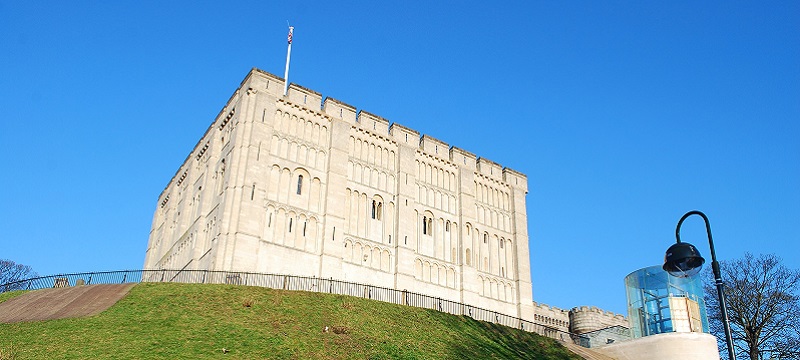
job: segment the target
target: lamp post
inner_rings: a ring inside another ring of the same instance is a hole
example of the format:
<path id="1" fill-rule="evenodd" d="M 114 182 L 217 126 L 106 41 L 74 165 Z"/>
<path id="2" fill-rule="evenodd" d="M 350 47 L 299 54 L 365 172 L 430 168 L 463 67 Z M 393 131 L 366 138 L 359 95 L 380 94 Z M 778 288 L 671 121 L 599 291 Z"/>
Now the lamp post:
<path id="1" fill-rule="evenodd" d="M 666 252 L 663 269 L 673 276 L 680 277 L 685 277 L 692 276 L 698 273 L 705 261 L 699 253 L 695 246 L 681 241 L 680 236 L 680 232 L 681 226 L 685 219 L 692 215 L 698 215 L 702 217 L 705 222 L 706 229 L 711 251 L 712 261 L 712 269 L 720 305 L 729 357 L 730 360 L 735 360 L 735 354 L 729 322 L 719 264 L 716 258 L 709 220 L 705 214 L 700 211 L 694 210 L 685 214 L 679 221 L 676 228 L 676 237 L 677 243 L 670 246 Z"/>

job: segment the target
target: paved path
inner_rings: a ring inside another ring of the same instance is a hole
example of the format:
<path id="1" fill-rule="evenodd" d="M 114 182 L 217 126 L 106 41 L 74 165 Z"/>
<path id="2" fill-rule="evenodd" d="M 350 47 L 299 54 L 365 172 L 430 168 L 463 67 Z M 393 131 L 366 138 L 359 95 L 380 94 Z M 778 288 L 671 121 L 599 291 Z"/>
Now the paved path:
<path id="1" fill-rule="evenodd" d="M 104 284 L 36 290 L 10 299 L 0 303 L 0 323 L 10 323 L 28 321 L 37 321 L 96 315 L 110 307 L 126 295 L 136 283 L 127 283 L 125 284 Z"/>

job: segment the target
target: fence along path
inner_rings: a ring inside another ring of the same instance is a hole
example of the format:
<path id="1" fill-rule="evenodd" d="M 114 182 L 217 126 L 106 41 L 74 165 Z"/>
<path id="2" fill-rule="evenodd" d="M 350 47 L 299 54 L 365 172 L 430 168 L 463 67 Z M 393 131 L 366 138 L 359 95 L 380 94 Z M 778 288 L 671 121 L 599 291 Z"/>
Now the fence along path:
<path id="1" fill-rule="evenodd" d="M 40 277 L 0 285 L 0 291 L 43 289 L 57 287 L 67 287 L 77 284 L 114 284 L 148 282 L 165 282 L 227 284 L 255 286 L 277 289 L 326 293 L 352 296 L 371 299 L 390 303 L 431 309 L 456 315 L 468 316 L 476 320 L 490 322 L 520 329 L 584 347 L 589 347 L 589 337 L 562 331 L 553 327 L 470 305 L 408 291 L 322 278 L 275 274 L 198 270 L 127 270 L 122 271 L 98 272 L 63 274 Z"/>

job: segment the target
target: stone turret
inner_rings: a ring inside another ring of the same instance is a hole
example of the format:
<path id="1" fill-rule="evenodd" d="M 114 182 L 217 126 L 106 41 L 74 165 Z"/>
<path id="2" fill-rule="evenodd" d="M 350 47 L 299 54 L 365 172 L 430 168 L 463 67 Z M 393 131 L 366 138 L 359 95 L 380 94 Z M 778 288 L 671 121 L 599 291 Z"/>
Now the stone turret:
<path id="1" fill-rule="evenodd" d="M 570 326 L 571 333 L 582 334 L 598 330 L 615 326 L 621 326 L 627 328 L 631 328 L 625 316 L 602 310 L 596 307 L 581 306 L 572 308 L 569 312 Z"/>

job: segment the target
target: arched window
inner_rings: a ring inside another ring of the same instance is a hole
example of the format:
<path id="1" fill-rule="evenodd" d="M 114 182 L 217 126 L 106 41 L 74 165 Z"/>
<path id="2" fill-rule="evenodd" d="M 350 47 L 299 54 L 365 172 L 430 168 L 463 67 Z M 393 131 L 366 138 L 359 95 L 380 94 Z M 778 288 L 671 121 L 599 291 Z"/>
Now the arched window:
<path id="1" fill-rule="evenodd" d="M 428 225 L 428 234 L 431 235 L 433 234 L 433 227 L 432 218 L 428 218 L 427 221 Z"/>
<path id="2" fill-rule="evenodd" d="M 372 201 L 371 213 L 371 217 L 372 219 L 381 220 L 382 216 L 382 203 L 376 200 Z"/>
<path id="3" fill-rule="evenodd" d="M 468 247 L 466 250 L 466 257 L 465 255 L 466 264 L 467 266 L 471 266 L 471 258 L 472 256 L 471 251 Z"/>
<path id="4" fill-rule="evenodd" d="M 428 234 L 428 221 L 427 217 L 424 216 L 423 218 L 422 227 L 422 231 L 424 235 L 427 234 Z"/>
<path id="5" fill-rule="evenodd" d="M 450 231 L 450 223 L 448 220 L 445 225 L 445 231 L 448 232 Z"/>
<path id="6" fill-rule="evenodd" d="M 298 175 L 297 188 L 296 193 L 297 195 L 301 195 L 302 191 L 302 187 L 303 177 L 302 175 Z"/>

